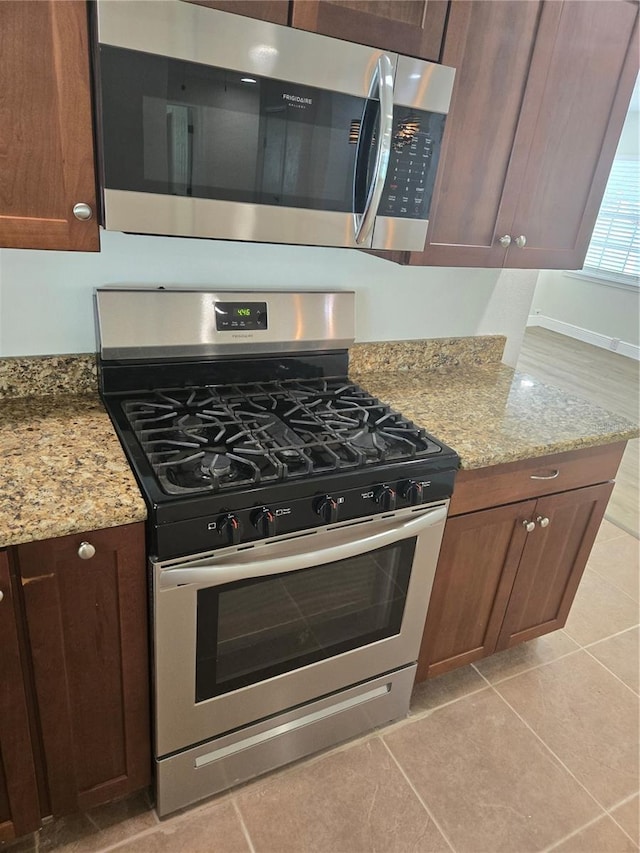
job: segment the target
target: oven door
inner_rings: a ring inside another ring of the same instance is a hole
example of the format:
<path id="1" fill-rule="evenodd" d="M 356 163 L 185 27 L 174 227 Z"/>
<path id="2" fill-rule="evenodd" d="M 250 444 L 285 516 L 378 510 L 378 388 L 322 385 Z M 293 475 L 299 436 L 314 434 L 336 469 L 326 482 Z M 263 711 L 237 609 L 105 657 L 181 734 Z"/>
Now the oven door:
<path id="1" fill-rule="evenodd" d="M 229 549 L 204 558 L 153 564 L 154 636 L 157 758 L 411 663 L 417 658 L 448 506 L 446 502 L 258 543 L 254 547 Z"/>

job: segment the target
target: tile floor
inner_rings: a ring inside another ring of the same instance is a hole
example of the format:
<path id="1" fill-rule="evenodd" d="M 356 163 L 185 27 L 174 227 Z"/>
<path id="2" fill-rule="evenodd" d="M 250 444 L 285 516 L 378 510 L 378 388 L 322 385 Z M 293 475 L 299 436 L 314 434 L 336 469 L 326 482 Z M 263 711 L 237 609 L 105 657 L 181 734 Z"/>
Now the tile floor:
<path id="1" fill-rule="evenodd" d="M 622 853 L 639 850 L 638 690 L 639 541 L 610 523 L 604 522 L 565 629 L 416 687 L 410 717 L 384 729 L 271 774 L 168 819 L 158 821 L 146 794 L 84 814 L 51 822 L 35 836 L 12 846 L 11 853 L 27 851 L 150 853 L 245 853 L 386 853 L 410 851 L 414 853 L 518 853 L 553 850 L 564 853 Z"/>

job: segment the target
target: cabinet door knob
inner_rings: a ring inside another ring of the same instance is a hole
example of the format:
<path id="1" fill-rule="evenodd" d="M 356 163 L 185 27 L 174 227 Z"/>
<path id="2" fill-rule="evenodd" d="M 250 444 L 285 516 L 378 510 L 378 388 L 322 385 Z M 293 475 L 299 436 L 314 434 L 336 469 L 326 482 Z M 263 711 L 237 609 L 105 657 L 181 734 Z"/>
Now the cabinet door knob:
<path id="1" fill-rule="evenodd" d="M 88 542 L 83 541 L 78 548 L 78 555 L 81 559 L 86 560 L 91 559 L 95 555 L 96 551 L 95 547 Z"/>
<path id="2" fill-rule="evenodd" d="M 2 590 L 0 590 L 0 603 L 3 600 L 4 596 L 4 594 Z"/>
<path id="3" fill-rule="evenodd" d="M 76 219 L 83 221 L 87 221 L 91 219 L 93 215 L 93 211 L 90 205 L 86 203 L 76 203 L 73 208 L 72 211 Z"/>
<path id="4" fill-rule="evenodd" d="M 521 249 L 525 247 L 527 241 L 525 236 L 523 235 L 519 235 L 521 236 L 516 237 L 514 243 L 515 241 L 516 246 Z"/>
<path id="5" fill-rule="evenodd" d="M 523 520 L 522 524 L 525 529 L 527 533 L 533 532 L 535 528 L 535 522 L 527 520 Z"/>
<path id="6" fill-rule="evenodd" d="M 546 517 L 538 516 L 536 520 L 540 527 L 545 528 L 549 525 L 550 521 L 548 517 Z"/>
<path id="7" fill-rule="evenodd" d="M 499 242 L 502 247 L 506 249 L 510 246 L 511 242 L 511 236 L 507 234 L 499 238 L 498 242 Z"/>

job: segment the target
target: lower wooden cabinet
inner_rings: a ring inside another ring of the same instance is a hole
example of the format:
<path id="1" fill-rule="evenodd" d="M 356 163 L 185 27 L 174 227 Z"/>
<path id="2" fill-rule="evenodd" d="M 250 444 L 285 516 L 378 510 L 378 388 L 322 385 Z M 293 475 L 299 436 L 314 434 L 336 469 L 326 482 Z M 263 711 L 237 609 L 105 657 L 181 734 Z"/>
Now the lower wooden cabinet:
<path id="1" fill-rule="evenodd" d="M 446 525 L 418 663 L 417 681 L 435 676 L 564 626 L 614 485 L 611 481 L 560 491 L 566 483 L 584 484 L 592 477 L 608 480 L 614 477 L 625 445 L 615 445 L 595 453 L 587 450 L 580 466 L 580 451 L 537 460 L 538 469 L 531 468 L 535 460 L 500 467 L 497 475 L 487 468 L 464 480 L 457 506 L 476 506 L 486 485 L 485 502 L 494 490 L 505 504 L 449 517 Z M 521 501 L 524 477 L 531 478 L 532 498 Z M 513 483 L 514 503 L 509 503 L 508 481 Z M 552 492 L 557 489 L 555 494 L 537 496 L 542 488 Z M 451 506 L 456 512 L 456 492 Z"/>
<path id="2" fill-rule="evenodd" d="M 0 551 L 0 685 L 0 843 L 18 837 L 34 830 L 40 825 L 40 807 L 29 723 L 29 715 L 23 673 L 24 657 L 20 647 L 18 631 L 19 609 L 13 592 L 7 551 Z"/>
<path id="3" fill-rule="evenodd" d="M 0 555 L 0 588 L 4 594 L 0 606 L 0 662 L 3 690 L 0 702 L 0 839 L 16 837 L 39 827 L 41 816 L 69 814 L 111 801 L 150 785 L 151 777 L 147 603 L 144 524 L 136 524 L 20 545 Z M 12 594 L 10 560 L 16 594 Z"/>

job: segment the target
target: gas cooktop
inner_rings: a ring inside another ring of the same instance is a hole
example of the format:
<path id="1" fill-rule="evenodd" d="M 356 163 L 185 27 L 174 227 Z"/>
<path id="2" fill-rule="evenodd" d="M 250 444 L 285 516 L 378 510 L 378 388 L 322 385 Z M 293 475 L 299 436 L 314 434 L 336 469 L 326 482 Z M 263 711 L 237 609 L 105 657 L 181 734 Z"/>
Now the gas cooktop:
<path id="1" fill-rule="evenodd" d="M 424 431 L 344 377 L 313 380 L 235 384 L 209 387 L 161 390 L 122 402 L 123 411 L 163 491 L 171 495 L 226 491 L 259 484 L 350 470 L 368 466 L 436 455 L 442 452 L 442 447 L 428 437 Z"/>

